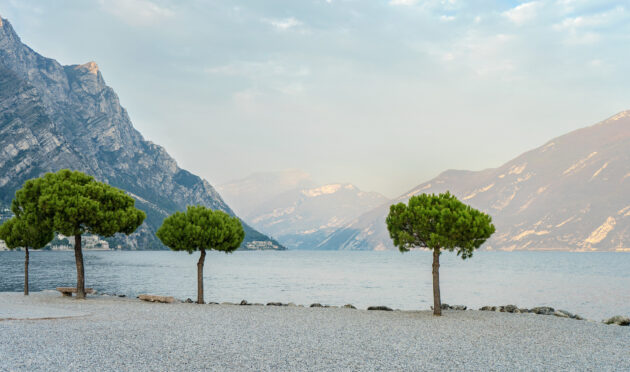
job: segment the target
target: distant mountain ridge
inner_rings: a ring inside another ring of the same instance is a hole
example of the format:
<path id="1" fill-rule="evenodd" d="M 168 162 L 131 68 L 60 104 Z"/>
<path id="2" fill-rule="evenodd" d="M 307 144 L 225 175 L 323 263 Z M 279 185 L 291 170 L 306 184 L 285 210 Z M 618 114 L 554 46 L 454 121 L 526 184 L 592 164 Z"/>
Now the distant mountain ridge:
<path id="1" fill-rule="evenodd" d="M 96 63 L 91 62 L 81 65 L 62 66 L 55 60 L 43 57 L 22 43 L 8 21 L 0 17 L 0 211 L 8 206 L 15 192 L 27 179 L 39 176 L 46 172 L 66 168 L 83 171 L 102 181 L 125 190 L 136 199 L 136 205 L 147 213 L 147 219 L 137 232 L 128 237 L 121 235 L 108 239 L 110 246 L 122 246 L 133 249 L 160 249 L 164 247 L 154 234 L 164 217 L 189 205 L 199 204 L 233 214 L 230 208 L 207 181 L 178 167 L 176 162 L 162 147 L 145 140 L 133 126 L 125 109 L 121 107 L 116 93 L 106 85 Z M 281 249 L 281 245 L 246 225 L 246 237 L 242 248 L 258 248 Z"/>
<path id="2" fill-rule="evenodd" d="M 478 171 L 465 171 L 451 170 L 444 172 L 434 179 L 419 185 L 391 202 L 405 202 L 413 195 L 424 193 L 437 193 L 449 190 L 464 202 L 491 215 L 498 231 L 485 245 L 483 249 L 506 250 L 538 250 L 555 249 L 577 251 L 630 251 L 630 111 L 623 111 L 595 125 L 577 130 L 556 138 L 536 149 L 527 152 L 497 168 Z M 394 249 L 385 226 L 385 220 L 390 206 L 385 205 L 366 213 L 333 234 L 317 247 L 320 249 L 365 250 L 379 250 Z"/>
<path id="3" fill-rule="evenodd" d="M 293 170 L 280 172 L 259 173 L 218 187 L 221 193 L 232 205 L 236 205 L 242 218 L 256 228 L 275 237 L 283 244 L 292 249 L 314 249 L 331 234 L 363 213 L 385 203 L 388 199 L 379 193 L 362 191 L 352 184 L 340 183 L 317 185 L 306 172 Z"/>

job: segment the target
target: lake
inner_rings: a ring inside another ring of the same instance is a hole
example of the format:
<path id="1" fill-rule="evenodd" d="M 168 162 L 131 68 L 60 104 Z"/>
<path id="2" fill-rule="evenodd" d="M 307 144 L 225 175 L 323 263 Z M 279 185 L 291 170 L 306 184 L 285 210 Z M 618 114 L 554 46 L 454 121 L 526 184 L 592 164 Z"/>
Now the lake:
<path id="1" fill-rule="evenodd" d="M 396 252 L 336 251 L 254 251 L 256 252 L 208 253 L 204 273 L 205 301 L 240 302 L 243 298 L 250 302 L 291 302 L 308 305 L 315 302 L 332 305 L 351 303 L 360 308 L 372 305 L 382 305 L 402 309 L 428 309 L 432 304 L 431 252 L 415 251 L 403 254 Z M 463 304 L 475 309 L 485 305 L 515 304 L 520 307 L 549 306 L 574 312 L 590 319 L 599 320 L 615 315 L 630 315 L 630 253 L 511 252 L 481 252 L 466 261 L 449 252 L 441 256 L 440 280 L 443 303 Z M 84 255 L 86 267 L 86 284 L 102 293 L 113 293 L 131 296 L 146 293 L 196 299 L 196 264 L 199 254 L 164 251 L 85 251 Z M 73 251 L 36 251 L 31 253 L 30 272 L 31 292 L 76 284 L 76 271 Z M 23 252 L 0 252 L 0 291 L 23 291 Z"/>

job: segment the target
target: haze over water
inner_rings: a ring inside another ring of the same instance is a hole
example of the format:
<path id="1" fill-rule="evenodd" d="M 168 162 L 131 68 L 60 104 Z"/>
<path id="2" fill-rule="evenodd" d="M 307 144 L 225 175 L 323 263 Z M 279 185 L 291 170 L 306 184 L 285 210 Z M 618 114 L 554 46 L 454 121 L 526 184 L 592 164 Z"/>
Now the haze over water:
<path id="1" fill-rule="evenodd" d="M 377 304 L 407 310 L 426 310 L 432 305 L 431 254 L 427 251 L 416 251 L 403 254 L 397 252 L 301 251 L 265 252 L 208 253 L 204 270 L 205 301 L 266 302 L 277 301 L 308 305 L 315 302 L 332 305 L 353 304 L 359 308 Z M 476 252 L 472 259 L 464 261 L 453 254 L 446 253 L 441 256 L 440 278 L 443 304 L 463 304 L 474 309 L 487 305 L 515 304 L 521 307 L 550 306 L 576 313 L 593 320 L 600 320 L 614 315 L 630 313 L 630 255 L 621 253 L 509 252 Z M 164 251 L 88 251 L 84 253 L 86 265 L 86 285 L 102 293 L 124 294 L 131 297 L 144 293 L 174 296 L 179 299 L 196 298 L 196 265 L 198 254 Z M 30 279 L 32 292 L 75 284 L 76 274 L 73 252 L 31 252 Z M 0 291 L 22 291 L 24 252 L 0 252 Z"/>

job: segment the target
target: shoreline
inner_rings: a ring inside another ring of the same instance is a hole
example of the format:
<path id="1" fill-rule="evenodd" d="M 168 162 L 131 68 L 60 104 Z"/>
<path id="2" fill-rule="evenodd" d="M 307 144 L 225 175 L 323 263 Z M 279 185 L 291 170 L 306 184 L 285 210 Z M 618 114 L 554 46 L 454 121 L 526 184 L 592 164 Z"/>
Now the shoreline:
<path id="1" fill-rule="evenodd" d="M 58 318 L 0 321 L 0 354 L 4 367 L 10 370 L 66 369 L 81 370 L 192 370 L 207 369 L 230 370 L 421 370 L 431 369 L 450 370 L 569 370 L 582 369 L 605 370 L 630 370 L 628 354 L 630 332 L 628 327 L 610 326 L 595 321 L 576 321 L 558 317 L 469 310 L 465 311 L 445 310 L 443 317 L 433 317 L 430 311 L 372 311 L 343 308 L 317 308 L 294 306 L 261 306 L 177 304 L 150 303 L 135 299 L 95 295 L 82 302 L 50 292 L 35 292 L 30 296 L 4 291 L 0 296 L 0 309 L 18 305 L 25 309 L 46 308 L 57 311 Z M 62 317 L 72 311 L 72 317 Z"/>
<path id="2" fill-rule="evenodd" d="M 459 304 L 453 306 L 442 302 L 442 311 L 467 311 L 503 313 L 517 315 L 539 315 L 556 317 L 579 321 L 583 321 L 606 324 L 610 319 L 622 317 L 630 320 L 630 314 L 616 314 L 600 320 L 583 317 L 576 313 L 547 305 L 536 306 L 531 308 L 520 307 L 513 304 L 499 305 L 485 305 L 478 308 L 474 308 Z M 293 302 L 266 301 L 262 302 L 250 302 L 245 299 L 236 302 L 230 301 L 206 301 L 203 305 L 242 306 L 284 307 L 336 309 L 343 308 L 364 311 L 421 312 L 433 312 L 433 305 L 426 309 L 403 309 L 392 307 L 386 304 L 374 304 L 364 307 L 358 307 L 349 302 L 344 305 L 334 305 L 323 303 L 297 304 Z M 132 297 L 129 295 L 95 291 L 87 295 L 86 301 L 103 299 L 135 301 L 141 303 L 159 303 L 172 305 L 183 304 L 201 305 L 191 298 L 182 299 L 170 296 L 151 294 L 143 294 L 153 296 L 171 298 L 170 302 L 144 300 L 140 299 L 140 294 Z M 47 289 L 39 291 L 30 291 L 30 296 L 61 296 L 60 292 L 54 289 Z M 27 299 L 29 296 L 24 296 L 22 290 L 10 292 L 0 292 L 0 304 L 3 305 L 2 296 L 21 296 Z M 0 306 L 0 321 L 8 319 L 3 318 Z M 76 300 L 75 295 L 65 299 Z M 625 322 L 619 326 L 626 326 L 630 324 Z M 22 318 L 12 318 L 12 320 L 19 320 Z"/>

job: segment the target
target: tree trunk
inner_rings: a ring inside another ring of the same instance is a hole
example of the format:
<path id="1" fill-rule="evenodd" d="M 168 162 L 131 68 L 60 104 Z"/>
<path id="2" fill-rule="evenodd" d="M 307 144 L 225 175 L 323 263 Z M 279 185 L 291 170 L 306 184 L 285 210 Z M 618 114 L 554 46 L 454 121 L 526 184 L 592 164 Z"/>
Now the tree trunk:
<path id="1" fill-rule="evenodd" d="M 25 247 L 25 252 L 24 279 L 24 295 L 29 295 L 29 280 L 28 276 L 29 260 L 29 251 L 28 247 Z"/>
<path id="2" fill-rule="evenodd" d="M 75 257 L 77 272 L 77 293 L 76 295 L 77 299 L 85 299 L 85 291 L 84 270 L 83 257 L 82 253 L 81 240 L 81 234 L 77 234 L 75 237 L 75 244 L 74 248 L 75 252 Z"/>
<path id="3" fill-rule="evenodd" d="M 433 308 L 434 310 L 433 314 L 436 316 L 441 316 L 441 303 L 439 283 L 439 260 L 440 252 L 439 248 L 435 248 L 433 252 L 433 264 L 432 268 L 433 280 L 433 288 L 434 304 Z"/>
<path id="4" fill-rule="evenodd" d="M 197 302 L 199 304 L 204 304 L 203 280 L 203 269 L 206 253 L 205 249 L 201 249 L 201 252 L 199 260 L 197 264 L 198 271 L 197 275 L 198 285 L 197 293 L 198 291 Z"/>

